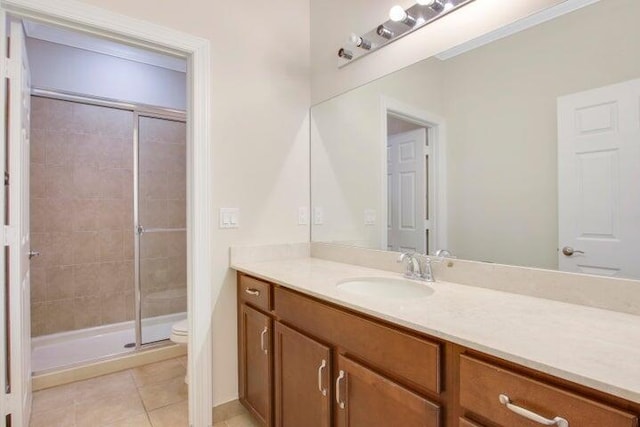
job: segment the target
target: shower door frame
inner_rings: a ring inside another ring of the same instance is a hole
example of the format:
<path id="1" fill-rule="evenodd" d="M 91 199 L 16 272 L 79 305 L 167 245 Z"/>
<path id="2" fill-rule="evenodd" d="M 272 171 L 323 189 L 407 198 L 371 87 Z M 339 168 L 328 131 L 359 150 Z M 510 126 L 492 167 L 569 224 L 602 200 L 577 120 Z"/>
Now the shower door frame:
<path id="1" fill-rule="evenodd" d="M 19 19 L 23 18 L 55 25 L 186 59 L 188 64 L 187 71 L 187 256 L 188 327 L 189 331 L 188 350 L 189 376 L 189 424 L 193 426 L 212 426 L 213 388 L 213 344 L 212 325 L 213 309 L 222 283 L 214 283 L 212 260 L 213 205 L 212 201 L 213 157 L 211 130 L 211 42 L 207 39 L 179 31 L 141 19 L 115 12 L 77 0 L 0 0 L 1 11 Z M 0 418 L 0 427 L 4 425 L 4 417 Z"/>
<path id="2" fill-rule="evenodd" d="M 132 231 L 134 238 L 134 287 L 135 309 L 135 351 L 164 345 L 169 338 L 158 342 L 151 342 L 146 344 L 142 342 L 142 295 L 140 271 L 140 240 L 143 233 L 156 231 L 155 229 L 147 230 L 142 229 L 139 217 L 140 206 L 139 183 L 139 146 L 140 142 L 139 123 L 141 117 L 187 123 L 186 111 L 129 102 L 125 101 L 82 94 L 59 90 L 55 90 L 33 87 L 30 95 L 45 98 L 115 109 L 131 112 L 133 117 L 132 130 L 133 170 L 133 227 Z M 187 232 L 187 228 L 182 229 L 168 229 L 164 231 L 182 231 Z"/>
<path id="3" fill-rule="evenodd" d="M 133 190 L 134 256 L 134 273 L 136 312 L 136 326 L 135 330 L 136 334 L 136 351 L 145 348 L 149 348 L 162 345 L 162 341 L 158 342 L 151 342 L 146 344 L 142 342 L 142 287 L 140 271 L 141 256 L 140 253 L 142 234 L 150 232 L 182 231 L 187 232 L 187 229 L 145 229 L 140 222 L 139 168 L 140 142 L 140 134 L 139 130 L 140 118 L 148 118 L 165 120 L 186 123 L 186 113 L 174 110 L 158 109 L 154 108 L 150 109 L 144 107 L 139 110 L 133 111 L 134 119 L 134 129 L 133 136 L 134 140 L 133 153 Z"/>

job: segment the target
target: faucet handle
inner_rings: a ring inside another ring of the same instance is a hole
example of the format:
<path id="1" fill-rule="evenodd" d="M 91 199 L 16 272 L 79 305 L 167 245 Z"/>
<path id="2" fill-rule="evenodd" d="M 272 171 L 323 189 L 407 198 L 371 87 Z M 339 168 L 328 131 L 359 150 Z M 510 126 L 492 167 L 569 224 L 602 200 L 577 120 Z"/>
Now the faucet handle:
<path id="1" fill-rule="evenodd" d="M 449 250 L 445 249 L 440 249 L 436 252 L 435 256 L 437 259 L 436 263 L 437 262 L 441 262 L 445 259 L 447 258 L 451 259 L 455 259 L 456 257 L 452 255 L 452 254 Z"/>

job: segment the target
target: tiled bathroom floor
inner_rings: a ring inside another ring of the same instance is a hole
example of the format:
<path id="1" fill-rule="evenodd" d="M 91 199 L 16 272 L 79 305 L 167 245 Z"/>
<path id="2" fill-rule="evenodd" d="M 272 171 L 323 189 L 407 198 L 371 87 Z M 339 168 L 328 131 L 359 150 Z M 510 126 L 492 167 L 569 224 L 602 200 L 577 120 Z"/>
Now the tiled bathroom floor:
<path id="1" fill-rule="evenodd" d="M 187 386 L 184 382 L 187 360 L 184 356 L 96 378 L 35 392 L 33 396 L 33 403 L 30 427 L 177 427 L 188 426 L 188 409 Z M 243 414 L 215 424 L 215 427 L 251 427 L 258 426 L 248 414 Z"/>

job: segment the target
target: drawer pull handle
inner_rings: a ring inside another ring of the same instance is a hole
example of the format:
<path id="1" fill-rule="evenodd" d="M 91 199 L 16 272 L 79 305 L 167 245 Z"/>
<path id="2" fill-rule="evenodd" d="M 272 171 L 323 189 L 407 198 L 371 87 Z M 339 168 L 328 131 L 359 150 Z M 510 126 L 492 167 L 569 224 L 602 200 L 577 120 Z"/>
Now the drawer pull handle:
<path id="1" fill-rule="evenodd" d="M 345 373 L 342 369 L 341 371 L 340 369 L 338 378 L 336 380 L 336 401 L 341 410 L 345 408 L 345 403 L 341 400 L 340 393 L 340 385 L 341 381 L 345 378 Z"/>
<path id="2" fill-rule="evenodd" d="M 246 288 L 245 290 L 245 294 L 246 293 L 253 296 L 258 296 L 260 295 L 260 291 L 256 289 L 250 288 Z"/>
<path id="3" fill-rule="evenodd" d="M 264 328 L 261 334 L 261 350 L 266 354 L 268 354 L 268 351 L 266 347 L 265 349 L 265 336 L 268 331 L 268 327 L 264 327 Z"/>
<path id="4" fill-rule="evenodd" d="M 322 374 L 324 369 L 326 368 L 327 364 L 326 360 L 323 359 L 318 369 L 318 388 L 322 395 L 325 396 L 327 395 L 327 389 L 323 387 L 323 378 Z"/>
<path id="5" fill-rule="evenodd" d="M 559 427 L 569 427 L 569 422 L 565 419 L 561 417 L 556 417 L 553 419 L 549 419 L 542 416 L 531 411 L 513 404 L 508 396 L 500 393 L 499 398 L 500 403 L 504 405 L 508 409 L 513 412 L 525 418 L 543 425 L 552 426 L 556 425 Z"/>

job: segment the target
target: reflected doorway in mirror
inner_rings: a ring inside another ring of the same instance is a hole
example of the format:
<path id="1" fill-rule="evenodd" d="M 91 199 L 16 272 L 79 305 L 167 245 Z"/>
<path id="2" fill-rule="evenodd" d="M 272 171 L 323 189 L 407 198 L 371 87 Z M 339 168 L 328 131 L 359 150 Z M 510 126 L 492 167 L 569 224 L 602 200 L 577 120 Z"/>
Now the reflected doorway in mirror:
<path id="1" fill-rule="evenodd" d="M 446 210 L 444 181 L 444 121 L 440 118 L 421 110 L 388 98 L 383 98 L 382 103 L 384 148 L 386 152 L 383 178 L 384 182 L 382 199 L 385 205 L 382 210 L 387 220 L 381 223 L 387 225 L 382 231 L 382 247 L 392 251 L 425 253 L 429 254 L 446 244 L 445 214 Z"/>

